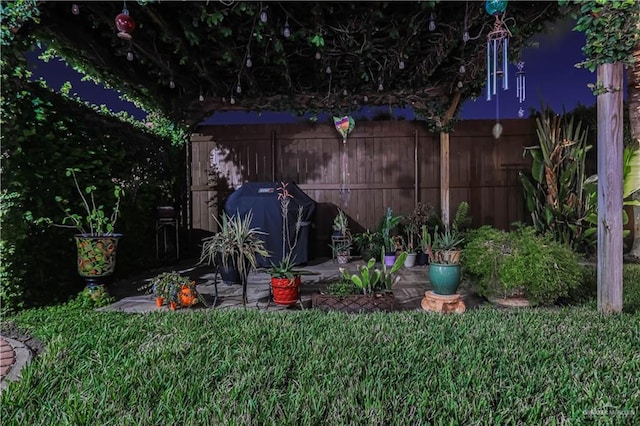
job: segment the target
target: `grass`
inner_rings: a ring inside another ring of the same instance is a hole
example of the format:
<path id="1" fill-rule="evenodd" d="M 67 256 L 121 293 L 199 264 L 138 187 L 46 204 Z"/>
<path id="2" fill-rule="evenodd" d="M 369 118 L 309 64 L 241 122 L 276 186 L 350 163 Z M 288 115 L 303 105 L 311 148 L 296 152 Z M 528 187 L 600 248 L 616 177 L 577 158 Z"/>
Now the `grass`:
<path id="1" fill-rule="evenodd" d="M 640 270 L 639 264 L 625 269 L 625 311 L 622 315 L 597 314 L 594 302 L 572 307 L 516 310 L 476 309 L 461 315 L 441 315 L 418 312 L 354 315 L 310 311 L 267 313 L 238 310 L 206 310 L 183 313 L 164 312 L 139 315 L 95 312 L 66 306 L 27 310 L 11 320 L 48 344 L 46 351 L 23 370 L 22 380 L 11 384 L 0 396 L 2 425 L 98 424 L 102 425 L 211 424 L 549 424 L 636 424 L 640 419 Z"/>

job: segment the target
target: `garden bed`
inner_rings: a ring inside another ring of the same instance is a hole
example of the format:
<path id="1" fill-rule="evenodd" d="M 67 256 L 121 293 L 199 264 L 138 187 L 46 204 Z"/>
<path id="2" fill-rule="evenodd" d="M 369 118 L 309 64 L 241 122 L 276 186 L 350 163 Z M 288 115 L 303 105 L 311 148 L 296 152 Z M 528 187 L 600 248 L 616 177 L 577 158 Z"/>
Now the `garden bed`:
<path id="1" fill-rule="evenodd" d="M 330 311 L 336 311 L 348 313 L 383 312 L 391 312 L 398 309 L 398 303 L 393 293 L 376 293 L 369 295 L 362 294 L 342 296 L 338 296 L 329 294 L 316 293 L 312 295 L 312 308 L 325 312 Z"/>

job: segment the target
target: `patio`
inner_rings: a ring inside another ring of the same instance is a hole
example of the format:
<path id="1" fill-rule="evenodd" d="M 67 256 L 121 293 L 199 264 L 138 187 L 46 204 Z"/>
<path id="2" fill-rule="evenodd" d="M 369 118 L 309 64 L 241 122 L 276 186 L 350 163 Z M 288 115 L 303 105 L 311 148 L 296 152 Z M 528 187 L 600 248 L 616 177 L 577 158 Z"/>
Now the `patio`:
<path id="1" fill-rule="evenodd" d="M 214 300 L 215 290 L 215 274 L 211 266 L 196 266 L 197 260 L 193 259 L 183 261 L 173 267 L 149 272 L 130 279 L 117 281 L 110 288 L 111 295 L 119 300 L 101 310 L 108 311 L 117 311 L 131 313 L 143 313 L 169 309 L 166 305 L 160 308 L 156 307 L 153 296 L 141 294 L 137 289 L 158 273 L 170 270 L 175 270 L 196 281 L 198 290 L 210 305 Z M 428 266 L 416 266 L 411 268 L 402 268 L 399 272 L 400 279 L 392 290 L 398 302 L 400 310 L 422 310 L 420 304 L 425 292 L 431 289 L 428 277 Z M 316 292 L 323 291 L 329 283 L 337 279 L 339 265 L 330 259 L 322 258 L 308 263 L 304 268 L 317 274 L 303 277 L 303 284 L 301 288 L 301 305 L 306 309 L 311 307 L 311 296 Z M 269 289 L 270 275 L 266 270 L 251 272 L 248 278 L 247 291 L 248 302 L 245 308 L 266 311 L 278 311 L 300 309 L 299 305 L 288 307 L 269 303 Z M 215 309 L 243 308 L 241 285 L 226 285 L 218 279 L 218 297 Z M 469 291 L 468 286 L 463 282 L 459 289 L 468 310 L 483 303 L 484 298 Z M 365 262 L 358 258 L 345 265 L 349 270 L 354 270 Z M 208 309 L 200 303 L 194 309 Z M 182 312 L 192 310 L 182 308 Z"/>

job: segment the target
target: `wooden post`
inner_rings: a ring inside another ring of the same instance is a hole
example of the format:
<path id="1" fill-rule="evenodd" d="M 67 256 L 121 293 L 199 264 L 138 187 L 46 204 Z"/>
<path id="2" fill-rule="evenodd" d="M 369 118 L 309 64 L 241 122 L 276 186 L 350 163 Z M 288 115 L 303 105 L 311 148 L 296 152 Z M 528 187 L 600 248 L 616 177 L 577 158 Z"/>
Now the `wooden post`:
<path id="1" fill-rule="evenodd" d="M 597 136 L 598 206 L 597 301 L 598 311 L 608 313 L 622 311 L 622 295 L 623 291 L 622 273 L 623 261 L 622 190 L 623 104 L 623 63 L 599 65 L 597 69 L 597 82 L 609 90 L 597 96 L 597 113 L 598 127 Z"/>
<path id="2" fill-rule="evenodd" d="M 450 154 L 449 143 L 449 133 L 440 132 L 440 161 L 441 169 L 440 176 L 441 180 L 440 187 L 442 219 L 444 225 L 449 227 L 450 219 L 449 207 L 450 205 L 450 197 L 449 184 L 450 186 L 449 165 Z"/>
<path id="3" fill-rule="evenodd" d="M 414 131 L 414 208 L 417 207 L 419 200 L 419 170 L 418 147 L 419 140 L 417 128 Z"/>

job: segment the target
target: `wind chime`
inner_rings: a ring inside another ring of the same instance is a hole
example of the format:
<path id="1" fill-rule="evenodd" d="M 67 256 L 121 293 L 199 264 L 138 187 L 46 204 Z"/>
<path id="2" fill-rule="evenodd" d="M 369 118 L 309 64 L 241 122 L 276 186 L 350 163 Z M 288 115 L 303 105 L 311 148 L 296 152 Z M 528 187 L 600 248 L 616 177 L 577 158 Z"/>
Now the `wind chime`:
<path id="1" fill-rule="evenodd" d="M 348 206 L 349 192 L 350 194 L 349 181 L 349 162 L 347 146 L 347 137 L 353 130 L 355 126 L 355 122 L 353 118 L 349 116 L 339 117 L 333 117 L 335 128 L 342 137 L 342 176 L 340 194 L 344 207 Z"/>
<path id="2" fill-rule="evenodd" d="M 495 22 L 493 28 L 487 36 L 487 101 L 490 101 L 492 94 L 496 96 L 496 123 L 493 128 L 492 134 L 497 140 L 502 132 L 502 126 L 499 122 L 499 98 L 497 90 L 498 81 L 498 77 L 502 76 L 502 86 L 503 90 L 508 90 L 508 50 L 509 38 L 511 34 L 504 21 L 504 16 L 507 4 L 507 0 L 487 0 L 485 3 L 485 10 L 491 15 L 495 16 Z"/>
<path id="3" fill-rule="evenodd" d="M 136 23 L 130 15 L 126 5 L 126 0 L 124 0 L 122 12 L 116 16 L 115 20 L 115 24 L 118 31 L 117 36 L 122 39 L 129 41 L 129 48 L 127 52 L 127 58 L 130 62 L 134 59 L 133 52 L 131 48 L 132 33 L 136 27 Z"/>

